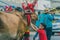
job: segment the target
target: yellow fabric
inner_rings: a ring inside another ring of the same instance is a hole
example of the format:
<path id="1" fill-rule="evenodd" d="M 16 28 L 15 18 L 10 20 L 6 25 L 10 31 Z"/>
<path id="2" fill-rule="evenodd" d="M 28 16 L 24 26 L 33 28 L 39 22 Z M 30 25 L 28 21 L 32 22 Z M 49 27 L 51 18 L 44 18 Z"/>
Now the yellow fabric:
<path id="1" fill-rule="evenodd" d="M 30 32 L 30 29 L 29 28 L 31 27 L 27 26 L 26 27 L 25 33 L 26 32 Z"/>

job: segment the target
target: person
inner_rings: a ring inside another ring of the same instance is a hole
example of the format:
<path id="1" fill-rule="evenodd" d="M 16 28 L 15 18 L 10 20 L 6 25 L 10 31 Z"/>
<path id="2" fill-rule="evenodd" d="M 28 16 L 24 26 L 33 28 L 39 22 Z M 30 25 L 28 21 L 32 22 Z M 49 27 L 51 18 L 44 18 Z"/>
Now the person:
<path id="1" fill-rule="evenodd" d="M 31 18 L 31 14 L 34 13 L 34 8 L 37 2 L 37 0 L 33 0 L 35 1 L 32 3 L 28 3 L 28 0 L 26 0 L 26 4 L 24 3 L 22 3 L 22 7 L 26 16 L 28 25 L 27 24 L 27 31 L 25 33 L 24 40 L 29 40 L 29 36 L 30 32 L 29 31 L 29 27 L 28 26 L 30 26 Z M 27 6 L 26 7 L 26 5 L 27 5 Z"/>
<path id="2" fill-rule="evenodd" d="M 42 23 L 41 23 L 39 27 L 40 28 L 35 28 L 34 30 L 38 32 L 39 36 L 39 40 L 47 40 L 46 31 L 45 32 L 46 26 L 46 25 Z"/>
<path id="3" fill-rule="evenodd" d="M 53 17 L 55 14 L 56 9 L 51 9 L 49 13 L 54 15 L 52 15 Z M 59 20 L 55 18 L 54 19 L 52 22 L 53 24 L 54 20 Z M 52 34 L 53 35 L 54 35 L 53 31 Z"/>
<path id="4" fill-rule="evenodd" d="M 54 13 L 49 14 L 49 10 L 46 9 L 44 15 L 43 13 L 43 18 L 42 22 L 46 25 L 46 32 L 48 40 L 51 40 L 52 30 L 52 22 L 54 19 Z"/>

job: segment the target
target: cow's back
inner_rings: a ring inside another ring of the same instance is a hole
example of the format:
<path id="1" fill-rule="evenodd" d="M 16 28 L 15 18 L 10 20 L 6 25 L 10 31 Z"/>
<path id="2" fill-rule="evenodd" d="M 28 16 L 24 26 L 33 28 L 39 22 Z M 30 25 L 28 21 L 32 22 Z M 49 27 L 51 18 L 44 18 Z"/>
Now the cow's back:
<path id="1" fill-rule="evenodd" d="M 16 32 L 17 32 L 18 24 L 19 24 L 19 18 L 16 15 L 13 15 L 13 14 L 8 14 L 8 13 L 2 12 L 0 13 L 0 22 L 2 22 L 0 23 L 1 25 L 0 26 L 3 27 L 2 29 L 4 28 L 4 30 L 3 31 L 5 31 L 6 30 L 6 32 L 8 32 L 12 37 L 16 36 Z M 1 23 L 3 23 L 1 24 Z M 3 24 L 3 25 L 2 24 Z"/>

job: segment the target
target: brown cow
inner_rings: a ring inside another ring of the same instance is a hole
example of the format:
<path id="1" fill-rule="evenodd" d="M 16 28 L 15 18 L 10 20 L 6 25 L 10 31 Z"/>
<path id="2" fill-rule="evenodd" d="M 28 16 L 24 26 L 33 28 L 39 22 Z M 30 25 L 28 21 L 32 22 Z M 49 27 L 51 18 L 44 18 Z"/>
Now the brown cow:
<path id="1" fill-rule="evenodd" d="M 27 22 L 24 20 L 22 16 L 23 16 L 21 12 L 15 11 L 14 10 L 13 14 L 8 13 L 4 12 L 0 12 L 0 25 L 1 29 L 0 27 L 0 33 L 3 29 L 3 34 L 4 32 L 9 34 L 11 36 L 9 37 L 15 38 L 16 36 L 20 37 L 18 39 L 22 37 L 24 34 L 25 30 L 25 26 L 27 26 Z M 31 16 L 33 20 L 35 18 L 36 19 L 37 18 L 36 15 L 32 14 Z M 14 14 L 15 14 L 15 15 L 14 16 Z"/>

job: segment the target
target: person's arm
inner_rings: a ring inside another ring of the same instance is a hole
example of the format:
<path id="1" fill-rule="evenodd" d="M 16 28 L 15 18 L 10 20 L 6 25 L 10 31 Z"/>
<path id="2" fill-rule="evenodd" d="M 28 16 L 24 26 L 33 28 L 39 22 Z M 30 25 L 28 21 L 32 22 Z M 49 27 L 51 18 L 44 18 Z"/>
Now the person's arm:
<path id="1" fill-rule="evenodd" d="M 36 32 L 38 29 L 35 25 L 31 23 L 31 26 Z"/>
<path id="2" fill-rule="evenodd" d="M 48 17 L 50 20 L 54 20 L 54 14 L 50 14 L 52 15 L 48 15 Z"/>
<path id="3" fill-rule="evenodd" d="M 34 0 L 33 4 L 32 2 L 34 8 L 34 6 L 35 6 L 38 0 Z"/>

